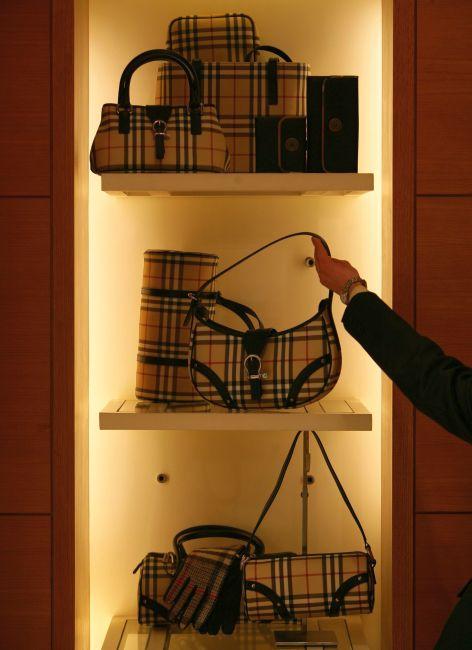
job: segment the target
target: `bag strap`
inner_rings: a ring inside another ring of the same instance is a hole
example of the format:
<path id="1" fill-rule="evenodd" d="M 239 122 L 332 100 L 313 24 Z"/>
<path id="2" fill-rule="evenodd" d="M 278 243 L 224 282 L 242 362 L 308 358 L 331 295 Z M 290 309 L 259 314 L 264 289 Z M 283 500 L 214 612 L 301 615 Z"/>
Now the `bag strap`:
<path id="1" fill-rule="evenodd" d="M 273 54 L 277 56 L 286 62 L 292 62 L 291 57 L 282 50 L 274 46 L 268 45 L 262 45 L 254 47 L 246 53 L 245 58 L 245 62 L 250 62 L 252 56 L 256 54 L 261 51 L 265 51 Z"/>
<path id="2" fill-rule="evenodd" d="M 370 558 L 370 562 L 372 567 L 376 566 L 376 561 L 366 537 L 363 527 L 338 477 L 323 445 L 316 431 L 312 430 L 312 433 L 320 449 L 322 455 L 332 476 L 344 502 L 355 522 L 363 538 L 365 548 Z M 278 494 L 286 474 L 286 472 L 293 456 L 294 451 L 299 438 L 302 432 L 298 431 L 295 436 L 286 457 L 273 490 L 266 503 L 253 530 L 252 535 L 256 535 L 257 531 Z M 248 553 L 251 541 L 251 539 L 246 548 Z"/>
<path id="3" fill-rule="evenodd" d="M 243 263 L 261 252 L 278 243 L 291 238 L 303 236 L 315 237 L 319 239 L 329 255 L 331 254 L 327 243 L 320 235 L 312 232 L 304 231 L 289 234 L 274 240 L 268 243 L 240 259 L 216 274 L 204 283 L 195 294 L 192 295 L 193 300 L 199 301 L 199 298 L 203 291 L 214 281 Z M 329 304 L 331 305 L 333 297 L 333 291 L 329 289 L 328 298 Z"/>

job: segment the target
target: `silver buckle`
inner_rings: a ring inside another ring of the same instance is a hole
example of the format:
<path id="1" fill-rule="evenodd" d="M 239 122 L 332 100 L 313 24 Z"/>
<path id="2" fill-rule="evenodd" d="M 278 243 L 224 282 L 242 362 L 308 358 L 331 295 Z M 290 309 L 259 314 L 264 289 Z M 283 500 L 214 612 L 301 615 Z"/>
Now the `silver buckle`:
<path id="1" fill-rule="evenodd" d="M 262 372 L 262 360 L 260 356 L 255 354 L 250 354 L 245 358 L 244 362 L 244 366 L 249 379 L 256 379 L 267 378 L 267 372 Z M 256 359 L 258 363 L 257 374 L 250 374 L 248 366 L 248 361 L 252 359 Z"/>

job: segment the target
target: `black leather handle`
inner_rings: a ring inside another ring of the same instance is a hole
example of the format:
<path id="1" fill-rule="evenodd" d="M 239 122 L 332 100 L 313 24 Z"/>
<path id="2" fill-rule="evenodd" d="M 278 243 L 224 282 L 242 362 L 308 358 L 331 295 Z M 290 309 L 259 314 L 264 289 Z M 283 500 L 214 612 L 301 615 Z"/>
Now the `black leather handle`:
<path id="1" fill-rule="evenodd" d="M 301 231 L 284 236 L 272 241 L 240 259 L 228 267 L 227 267 L 206 281 L 194 295 L 194 299 L 198 300 L 202 292 L 214 281 L 264 250 L 278 243 L 288 239 L 300 236 L 307 236 L 314 237 L 320 240 L 329 255 L 330 255 L 330 250 L 327 243 L 319 234 L 306 231 Z M 329 290 L 328 298 L 330 305 L 332 302 L 333 294 L 332 290 Z"/>
<path id="2" fill-rule="evenodd" d="M 221 525 L 202 525 L 185 529 L 179 532 L 174 538 L 173 545 L 179 562 L 187 556 L 184 546 L 186 542 L 197 539 L 214 538 L 222 538 L 235 539 L 247 543 L 248 547 L 252 545 L 256 556 L 263 555 L 265 550 L 262 540 L 251 533 L 247 531 L 233 527 Z"/>
<path id="3" fill-rule="evenodd" d="M 256 46 L 245 54 L 245 62 L 250 62 L 252 56 L 257 54 L 257 52 L 261 51 L 265 51 L 273 54 L 277 56 L 286 62 L 292 62 L 291 57 L 282 50 L 274 46 L 268 45 L 259 45 L 261 46 Z"/>
<path id="4" fill-rule="evenodd" d="M 143 52 L 135 57 L 128 63 L 123 72 L 120 79 L 118 97 L 118 108 L 124 110 L 129 110 L 131 106 L 130 99 L 130 84 L 132 76 L 137 69 L 148 62 L 164 60 L 178 64 L 184 71 L 187 77 L 190 88 L 190 98 L 189 105 L 191 109 L 199 109 L 201 103 L 200 86 L 198 78 L 191 64 L 177 52 L 171 50 L 159 49 L 154 49 Z"/>

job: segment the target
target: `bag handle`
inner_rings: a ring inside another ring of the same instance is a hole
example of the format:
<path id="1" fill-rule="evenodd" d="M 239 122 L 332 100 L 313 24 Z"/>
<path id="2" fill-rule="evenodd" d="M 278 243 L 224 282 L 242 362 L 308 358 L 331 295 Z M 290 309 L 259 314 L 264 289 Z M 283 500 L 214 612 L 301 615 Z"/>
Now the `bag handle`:
<path id="1" fill-rule="evenodd" d="M 162 49 L 153 49 L 141 53 L 132 59 L 124 69 L 120 79 L 118 97 L 118 111 L 131 111 L 130 94 L 130 84 L 132 76 L 137 69 L 148 62 L 164 60 L 178 64 L 184 71 L 188 80 L 190 88 L 190 95 L 189 106 L 191 110 L 200 110 L 201 101 L 199 81 L 194 69 L 188 60 L 175 51 Z"/>
<path id="2" fill-rule="evenodd" d="M 261 46 L 256 46 L 247 52 L 245 56 L 245 62 L 250 62 L 253 55 L 257 55 L 257 53 L 261 51 L 265 51 L 273 54 L 277 56 L 286 62 L 292 62 L 291 57 L 282 50 L 274 46 L 268 45 L 259 45 Z"/>
<path id="3" fill-rule="evenodd" d="M 362 536 L 364 542 L 364 546 L 370 558 L 371 567 L 375 567 L 376 563 L 374 556 L 361 523 L 338 477 L 323 445 L 316 431 L 312 430 L 312 433 L 320 449 L 322 455 L 332 476 L 344 502 L 355 522 Z M 286 472 L 293 456 L 294 451 L 299 438 L 302 431 L 298 431 L 293 440 L 279 474 L 278 478 L 270 496 L 265 505 L 251 535 L 255 535 L 257 531 L 278 494 L 286 474 Z M 246 547 L 248 553 L 252 538 L 252 536 Z"/>
<path id="4" fill-rule="evenodd" d="M 281 237 L 261 247 L 240 259 L 216 274 L 204 283 L 195 294 L 189 295 L 193 300 L 198 302 L 200 296 L 205 289 L 214 281 L 243 263 L 266 249 L 278 243 L 288 239 L 300 236 L 304 236 L 315 237 L 319 239 L 329 255 L 330 255 L 330 250 L 325 240 L 318 234 L 305 231 L 301 231 Z M 333 291 L 329 289 L 328 298 L 329 304 L 332 304 Z"/>
<path id="5" fill-rule="evenodd" d="M 247 543 L 247 549 L 252 545 L 254 548 L 254 553 L 258 556 L 263 555 L 265 550 L 264 544 L 261 539 L 247 531 L 233 527 L 222 525 L 202 525 L 184 529 L 175 535 L 173 542 L 174 549 L 179 562 L 183 560 L 187 555 L 187 553 L 184 547 L 184 543 L 193 540 L 203 538 L 224 538 L 240 540 Z"/>

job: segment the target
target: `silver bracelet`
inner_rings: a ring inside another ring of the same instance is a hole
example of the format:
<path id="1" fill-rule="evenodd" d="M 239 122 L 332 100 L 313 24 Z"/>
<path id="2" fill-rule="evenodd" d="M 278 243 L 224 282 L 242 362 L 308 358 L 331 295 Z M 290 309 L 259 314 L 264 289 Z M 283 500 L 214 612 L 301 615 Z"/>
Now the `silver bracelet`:
<path id="1" fill-rule="evenodd" d="M 355 276 L 347 281 L 342 290 L 340 294 L 340 298 L 343 304 L 347 305 L 349 302 L 349 296 L 350 290 L 354 284 L 361 284 L 367 288 L 367 282 L 359 277 L 360 276 Z"/>

